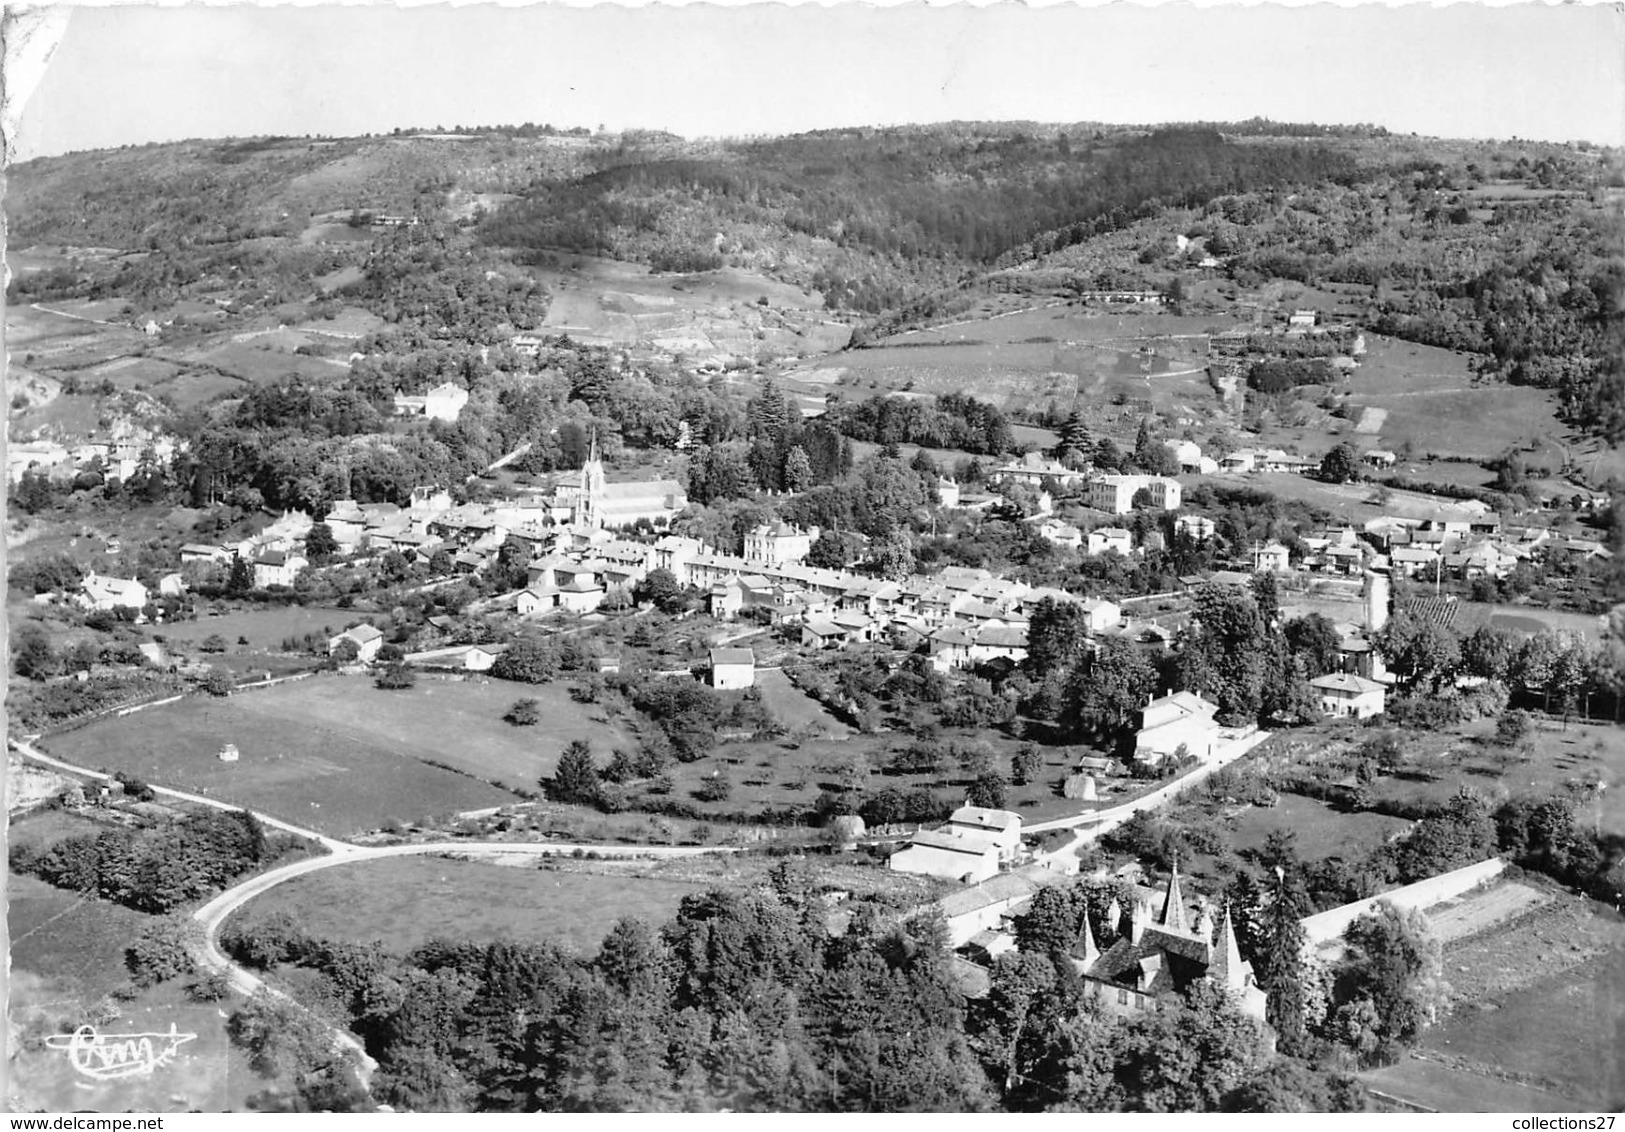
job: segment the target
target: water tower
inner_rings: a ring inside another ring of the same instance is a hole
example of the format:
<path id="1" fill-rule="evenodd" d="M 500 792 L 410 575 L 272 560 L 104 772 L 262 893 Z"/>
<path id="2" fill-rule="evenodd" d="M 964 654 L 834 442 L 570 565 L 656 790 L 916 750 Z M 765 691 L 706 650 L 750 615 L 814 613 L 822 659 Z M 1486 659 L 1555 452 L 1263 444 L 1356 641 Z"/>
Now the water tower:
<path id="1" fill-rule="evenodd" d="M 1364 575 L 1362 594 L 1364 609 L 1364 624 L 1367 635 L 1374 634 L 1384 629 L 1389 617 L 1391 596 L 1390 591 L 1391 586 L 1388 574 L 1374 570 L 1367 570 Z"/>

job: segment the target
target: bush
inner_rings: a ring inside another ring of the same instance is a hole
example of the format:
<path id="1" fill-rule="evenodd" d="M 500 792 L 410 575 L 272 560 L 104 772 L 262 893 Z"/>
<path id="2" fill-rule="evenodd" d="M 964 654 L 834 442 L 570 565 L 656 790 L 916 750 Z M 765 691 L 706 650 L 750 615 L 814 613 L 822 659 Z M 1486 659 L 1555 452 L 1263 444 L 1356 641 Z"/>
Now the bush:
<path id="1" fill-rule="evenodd" d="M 394 690 L 409 689 L 415 686 L 415 673 L 406 665 L 399 663 L 395 663 L 384 668 L 375 679 L 375 686 L 381 689 Z"/>
<path id="2" fill-rule="evenodd" d="M 201 686 L 205 692 L 213 696 L 220 697 L 228 696 L 234 688 L 234 682 L 229 673 L 219 669 L 211 669 L 202 682 Z"/>
<path id="3" fill-rule="evenodd" d="M 228 646 L 224 637 L 219 634 L 211 634 L 202 641 L 199 645 L 200 650 L 207 653 L 224 653 Z"/>
<path id="4" fill-rule="evenodd" d="M 196 922 L 182 915 L 172 915 L 155 921 L 146 926 L 126 949 L 125 962 L 136 985 L 146 987 L 191 974 L 195 969 L 192 950 L 197 932 Z"/>
<path id="5" fill-rule="evenodd" d="M 727 775 L 719 771 L 700 785 L 694 792 L 694 797 L 701 802 L 713 803 L 727 800 L 731 795 L 732 786 L 731 781 Z"/>
<path id="6" fill-rule="evenodd" d="M 114 781 L 122 785 L 126 797 L 132 800 L 140 802 L 153 801 L 157 795 L 152 787 L 140 779 L 121 771 L 114 774 Z"/>
<path id="7" fill-rule="evenodd" d="M 502 717 L 508 723 L 515 726 L 533 726 L 541 720 L 540 702 L 534 698 L 522 698 L 514 703 Z"/>

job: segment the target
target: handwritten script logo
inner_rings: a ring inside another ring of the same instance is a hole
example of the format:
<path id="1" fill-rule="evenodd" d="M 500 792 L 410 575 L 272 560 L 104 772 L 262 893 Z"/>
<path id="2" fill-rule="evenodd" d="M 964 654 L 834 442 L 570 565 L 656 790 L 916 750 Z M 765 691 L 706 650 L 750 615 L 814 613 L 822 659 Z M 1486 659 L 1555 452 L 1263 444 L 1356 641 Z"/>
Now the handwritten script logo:
<path id="1" fill-rule="evenodd" d="M 101 1034 L 91 1025 L 83 1025 L 71 1034 L 52 1035 L 44 1040 L 47 1048 L 66 1051 L 70 1062 L 76 1071 L 95 1080 L 108 1080 L 147 1075 L 174 1060 L 181 1045 L 196 1040 L 197 1034 L 178 1032 L 172 1022 L 167 1033 Z"/>

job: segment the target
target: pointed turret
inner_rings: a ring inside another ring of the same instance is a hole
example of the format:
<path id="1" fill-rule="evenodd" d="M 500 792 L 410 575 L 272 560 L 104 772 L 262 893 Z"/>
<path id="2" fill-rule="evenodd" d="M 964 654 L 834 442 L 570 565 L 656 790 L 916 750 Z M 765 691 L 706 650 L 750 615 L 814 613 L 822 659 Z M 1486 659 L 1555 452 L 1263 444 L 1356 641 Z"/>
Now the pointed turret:
<path id="1" fill-rule="evenodd" d="M 1226 904 L 1220 923 L 1218 937 L 1214 944 L 1213 957 L 1209 967 L 1209 977 L 1215 985 L 1227 990 L 1243 990 L 1246 985 L 1246 973 L 1239 951 L 1228 904 Z"/>
<path id="2" fill-rule="evenodd" d="M 1107 906 L 1105 921 L 1105 929 L 1114 940 L 1123 934 L 1123 912 L 1118 899 L 1114 895 Z"/>
<path id="3" fill-rule="evenodd" d="M 1100 959 L 1101 951 L 1095 936 L 1089 916 L 1086 911 L 1084 916 L 1079 943 L 1082 952 L 1081 956 L 1083 973 L 1088 973 Z"/>
<path id="4" fill-rule="evenodd" d="M 1190 933 L 1179 877 L 1177 856 L 1174 861 L 1166 894 L 1159 920 L 1159 926 L 1183 933 Z"/>

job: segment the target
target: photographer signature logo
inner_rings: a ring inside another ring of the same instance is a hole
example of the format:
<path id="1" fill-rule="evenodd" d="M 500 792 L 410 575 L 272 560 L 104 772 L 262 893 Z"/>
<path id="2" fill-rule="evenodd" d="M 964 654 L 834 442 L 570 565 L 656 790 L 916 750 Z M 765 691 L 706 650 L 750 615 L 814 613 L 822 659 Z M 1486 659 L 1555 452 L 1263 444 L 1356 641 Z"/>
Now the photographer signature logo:
<path id="1" fill-rule="evenodd" d="M 196 1034 L 179 1032 L 172 1022 L 167 1033 L 102 1034 L 88 1023 L 70 1034 L 53 1035 L 45 1039 L 46 1048 L 66 1051 L 70 1063 L 77 1072 L 94 1080 L 103 1081 L 146 1075 L 174 1061 L 181 1046 L 196 1039 Z"/>

